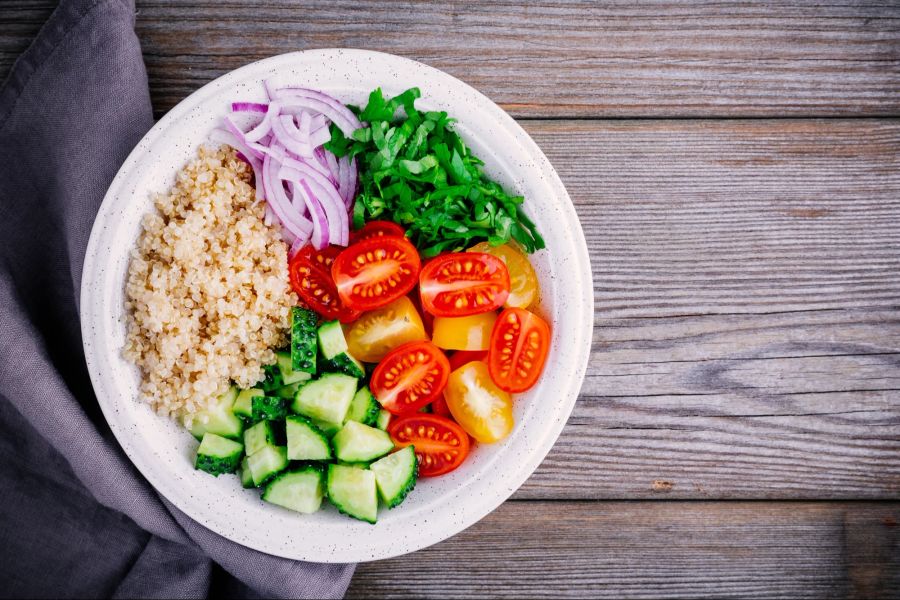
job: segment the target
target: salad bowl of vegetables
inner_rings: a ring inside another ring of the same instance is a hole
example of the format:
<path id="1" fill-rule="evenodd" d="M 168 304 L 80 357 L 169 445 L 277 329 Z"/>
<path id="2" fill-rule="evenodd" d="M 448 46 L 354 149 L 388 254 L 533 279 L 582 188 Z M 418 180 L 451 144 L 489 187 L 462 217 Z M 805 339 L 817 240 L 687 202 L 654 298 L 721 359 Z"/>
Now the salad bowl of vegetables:
<path id="1" fill-rule="evenodd" d="M 316 562 L 348 562 L 382 559 L 417 550 L 452 536 L 494 510 L 531 475 L 557 439 L 577 399 L 589 354 L 593 321 L 592 283 L 586 245 L 574 208 L 553 167 L 529 136 L 501 109 L 471 87 L 431 67 L 391 55 L 355 50 L 319 50 L 286 54 L 250 64 L 209 83 L 171 110 L 136 147 L 111 185 L 94 226 L 83 276 L 82 317 L 86 356 L 99 403 L 121 446 L 152 485 L 178 508 L 218 534 L 266 553 Z M 224 144 L 250 167 L 258 201 L 266 204 L 266 220 L 284 236 L 290 288 L 295 295 L 285 340 L 257 383 L 220 393 L 187 423 L 163 418 L 141 399 L 141 370 L 121 356 L 129 322 L 122 288 L 143 215 L 152 208 L 152 194 L 165 189 L 201 144 Z"/>

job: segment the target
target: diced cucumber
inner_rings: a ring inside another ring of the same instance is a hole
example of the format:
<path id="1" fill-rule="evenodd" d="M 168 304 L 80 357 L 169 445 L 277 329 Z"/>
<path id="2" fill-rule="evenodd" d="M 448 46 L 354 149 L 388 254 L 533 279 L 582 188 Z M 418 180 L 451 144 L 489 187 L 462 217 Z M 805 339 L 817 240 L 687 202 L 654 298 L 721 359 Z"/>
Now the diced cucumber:
<path id="1" fill-rule="evenodd" d="M 317 317 L 314 312 L 300 307 L 293 307 L 291 313 L 291 363 L 292 371 L 301 371 L 313 375 L 316 371 L 316 327 Z"/>
<path id="2" fill-rule="evenodd" d="M 400 450 L 382 458 L 371 464 L 369 468 L 375 475 L 378 492 L 381 499 L 388 508 L 392 508 L 400 504 L 415 486 L 417 475 L 417 459 L 414 446 L 406 446 Z"/>
<path id="3" fill-rule="evenodd" d="M 333 459 L 333 454 L 328 439 L 325 434 L 306 417 L 299 415 L 290 415 L 286 419 L 287 455 L 290 460 L 309 460 L 316 461 Z"/>
<path id="4" fill-rule="evenodd" d="M 288 465 L 287 452 L 285 447 L 279 446 L 268 445 L 253 454 L 248 456 L 247 464 L 252 476 L 253 482 L 257 487 L 262 485 L 272 476 L 280 471 L 284 470 Z"/>
<path id="5" fill-rule="evenodd" d="M 246 453 L 249 457 L 266 447 L 275 444 L 275 437 L 271 422 L 266 420 L 262 420 L 247 429 L 244 433 L 244 444 Z"/>
<path id="6" fill-rule="evenodd" d="M 273 395 L 292 401 L 300 387 L 305 383 L 305 379 L 304 381 L 298 382 L 292 384 L 286 385 L 273 391 Z"/>
<path id="7" fill-rule="evenodd" d="M 390 412 L 380 408 L 376 421 L 376 428 L 386 431 L 389 425 L 392 416 Z"/>
<path id="8" fill-rule="evenodd" d="M 255 487 L 253 481 L 252 475 L 249 469 L 248 464 L 248 460 L 245 456 L 241 463 L 240 472 L 240 479 L 242 486 L 247 489 Z"/>
<path id="9" fill-rule="evenodd" d="M 234 473 L 240 464 L 243 451 L 242 444 L 215 434 L 207 432 L 205 433 L 198 449 L 195 464 L 195 468 L 217 476 L 224 473 Z"/>
<path id="10" fill-rule="evenodd" d="M 365 370 L 363 364 L 354 357 L 349 354 L 348 347 L 341 324 L 337 321 L 330 321 L 321 325 L 318 330 L 319 347 L 325 362 L 323 369 L 328 371 L 344 373 L 352 377 L 361 378 L 365 376 Z"/>
<path id="11" fill-rule="evenodd" d="M 265 419 L 274 420 L 279 420 L 284 418 L 287 413 L 286 400 L 276 396 L 257 396 L 252 399 L 252 416 L 253 420 L 261 420 Z"/>
<path id="12" fill-rule="evenodd" d="M 292 405 L 293 411 L 311 418 L 332 423 L 343 423 L 357 387 L 357 379 L 342 374 L 332 373 L 324 375 L 318 379 L 305 384 L 299 389 Z"/>
<path id="13" fill-rule="evenodd" d="M 267 392 L 274 390 L 283 386 L 284 384 L 282 376 L 277 364 L 267 365 L 263 366 L 264 379 L 256 385 L 265 392 Z"/>
<path id="14" fill-rule="evenodd" d="M 315 419 L 310 419 L 313 425 L 317 427 L 330 439 L 341 429 L 343 425 L 339 423 L 333 423 L 326 421 Z"/>
<path id="15" fill-rule="evenodd" d="M 318 339 L 319 347 L 325 359 L 332 359 L 339 354 L 347 352 L 348 347 L 340 321 L 334 320 L 322 324 L 318 329 Z"/>
<path id="16" fill-rule="evenodd" d="M 277 475 L 268 483 L 262 497 L 266 501 L 300 513 L 310 514 L 319 510 L 324 495 L 325 479 L 322 469 L 314 466 L 308 466 L 303 468 L 284 472 Z"/>
<path id="17" fill-rule="evenodd" d="M 330 501 L 343 514 L 374 524 L 377 520 L 377 509 L 378 505 L 375 474 L 370 471 L 354 467 L 333 464 L 328 466 L 327 483 L 327 493 Z"/>
<path id="18" fill-rule="evenodd" d="M 258 388 L 253 388 L 251 389 L 243 390 L 239 392 L 232 408 L 232 412 L 236 415 L 248 419 L 252 419 L 252 399 L 257 396 L 263 396 L 264 392 Z"/>
<path id="19" fill-rule="evenodd" d="M 337 460 L 348 462 L 367 462 L 383 456 L 392 450 L 394 446 L 390 436 L 384 431 L 353 421 L 348 421 L 332 440 Z"/>
<path id="20" fill-rule="evenodd" d="M 343 373 L 356 378 L 363 378 L 365 375 L 365 367 L 361 362 L 348 353 L 342 353 L 331 359 L 322 359 L 322 370 L 328 372 L 334 372 Z"/>
<path id="21" fill-rule="evenodd" d="M 376 424 L 381 407 L 367 386 L 364 386 L 358 390 L 354 396 L 349 408 L 347 416 L 347 420 L 352 420 L 366 425 L 373 426 Z"/>
<path id="22" fill-rule="evenodd" d="M 231 411 L 238 395 L 237 387 L 232 386 L 229 390 L 215 399 L 209 408 L 194 415 L 190 429 L 191 433 L 198 439 L 202 439 L 206 433 L 212 433 L 227 438 L 240 439 L 243 429 L 243 422 Z"/>
<path id="23" fill-rule="evenodd" d="M 276 356 L 277 364 L 281 373 L 284 385 L 288 385 L 305 381 L 311 379 L 312 374 L 302 371 L 293 371 L 291 354 L 286 351 L 276 351 Z"/>

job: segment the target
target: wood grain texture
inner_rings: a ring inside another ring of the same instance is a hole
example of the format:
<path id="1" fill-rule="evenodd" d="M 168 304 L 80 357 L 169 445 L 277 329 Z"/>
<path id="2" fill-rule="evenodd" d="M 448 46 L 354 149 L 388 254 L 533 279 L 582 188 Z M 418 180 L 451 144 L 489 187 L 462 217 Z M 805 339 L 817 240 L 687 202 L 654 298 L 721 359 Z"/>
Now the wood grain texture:
<path id="1" fill-rule="evenodd" d="M 611 117 L 654 116 L 811 116 L 900 114 L 900 5 L 889 2 L 829 1 L 803 5 L 779 2 L 760 4 L 674 1 L 597 3 L 590 0 L 476 3 L 363 0 L 300 1 L 219 0 L 138 0 L 137 30 L 145 53 L 154 104 L 158 116 L 206 82 L 252 60 L 303 48 L 354 47 L 394 53 L 426 62 L 470 83 L 517 116 Z M 52 4 L 46 0 L 5 0 L 0 5 L 0 77 L 25 46 Z"/>
<path id="2" fill-rule="evenodd" d="M 525 122 L 525 127 L 557 167 L 579 213 L 591 251 L 596 309 L 593 349 L 581 398 L 559 442 L 516 498 L 896 498 L 900 492 L 900 203 L 900 122 L 872 120 L 748 121 Z"/>
<path id="3" fill-rule="evenodd" d="M 347 598 L 700 598 L 896 598 L 900 591 L 900 504 L 638 502 L 626 503 L 510 502 L 470 529 L 449 540 L 412 555 L 359 566 Z"/>

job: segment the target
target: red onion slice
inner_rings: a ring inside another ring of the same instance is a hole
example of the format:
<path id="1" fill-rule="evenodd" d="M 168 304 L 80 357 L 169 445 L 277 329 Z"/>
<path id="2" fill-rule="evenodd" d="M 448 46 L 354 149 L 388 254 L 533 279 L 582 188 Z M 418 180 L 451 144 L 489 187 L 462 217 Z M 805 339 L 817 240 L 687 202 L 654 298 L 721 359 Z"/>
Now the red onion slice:
<path id="1" fill-rule="evenodd" d="M 244 139 L 248 142 L 255 142 L 261 139 L 272 130 L 272 121 L 281 114 L 281 104 L 277 101 L 273 101 L 268 105 L 267 110 L 263 119 L 259 124 L 244 135 Z"/>
<path id="2" fill-rule="evenodd" d="M 329 245 L 330 238 L 329 225 L 325 209 L 306 184 L 302 181 L 298 181 L 296 188 L 299 197 L 303 199 L 310 213 L 314 227 L 310 241 L 317 250 L 322 250 Z"/>
<path id="3" fill-rule="evenodd" d="M 231 112 L 243 112 L 266 113 L 268 109 L 268 105 L 263 103 L 249 102 L 233 102 L 231 106 Z"/>
<path id="4" fill-rule="evenodd" d="M 273 90 L 271 85 L 267 85 L 267 88 L 276 100 L 281 100 L 284 104 L 283 113 L 308 109 L 322 114 L 333 122 L 343 132 L 345 136 L 350 137 L 354 131 L 362 126 L 357 117 L 343 104 L 330 96 L 318 91 L 301 88 L 290 87 Z"/>
<path id="5" fill-rule="evenodd" d="M 275 139 L 289 151 L 299 156 L 308 157 L 312 157 L 312 148 L 309 143 L 308 134 L 304 137 L 301 131 L 296 127 L 293 117 L 289 115 L 282 115 L 272 120 L 272 129 Z"/>
<path id="6" fill-rule="evenodd" d="M 278 176 L 279 167 L 278 162 L 269 155 L 264 159 L 263 168 L 263 179 L 267 202 L 284 227 L 299 238 L 308 239 L 313 229 L 313 224 L 294 209 L 284 189 L 282 178 Z"/>
<path id="7" fill-rule="evenodd" d="M 346 246 L 349 240 L 349 215 L 343 200 L 332 182 L 320 173 L 305 163 L 288 158 L 284 162 L 278 176 L 285 179 L 305 182 L 311 192 L 322 205 L 327 216 L 330 241 L 335 244 Z"/>

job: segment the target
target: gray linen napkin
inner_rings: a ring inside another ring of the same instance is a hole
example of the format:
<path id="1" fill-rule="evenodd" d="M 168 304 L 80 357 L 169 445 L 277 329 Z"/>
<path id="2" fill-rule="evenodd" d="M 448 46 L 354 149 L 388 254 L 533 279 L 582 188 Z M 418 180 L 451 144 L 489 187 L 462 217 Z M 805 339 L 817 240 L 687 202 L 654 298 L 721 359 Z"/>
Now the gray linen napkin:
<path id="1" fill-rule="evenodd" d="M 0 394 L 0 597 L 202 597 L 210 595 L 281 597 L 342 597 L 353 573 L 353 565 L 320 565 L 291 561 L 259 553 L 233 543 L 197 524 L 161 498 L 133 467 L 112 436 L 95 401 L 83 358 L 78 311 L 82 262 L 91 226 L 107 187 L 126 156 L 153 123 L 146 74 L 134 26 L 134 0 L 63 0 L 25 54 L 18 60 L 0 92 Z"/>

